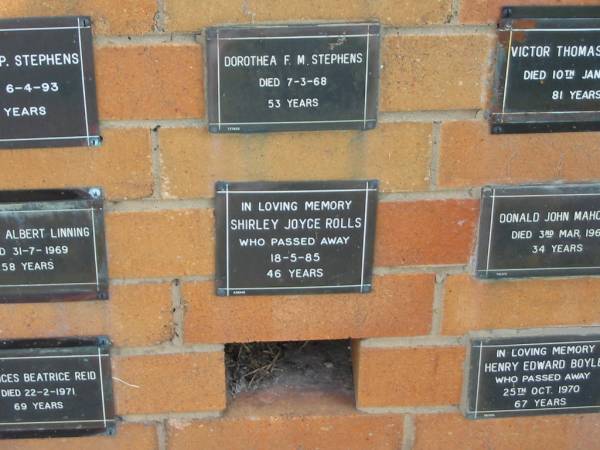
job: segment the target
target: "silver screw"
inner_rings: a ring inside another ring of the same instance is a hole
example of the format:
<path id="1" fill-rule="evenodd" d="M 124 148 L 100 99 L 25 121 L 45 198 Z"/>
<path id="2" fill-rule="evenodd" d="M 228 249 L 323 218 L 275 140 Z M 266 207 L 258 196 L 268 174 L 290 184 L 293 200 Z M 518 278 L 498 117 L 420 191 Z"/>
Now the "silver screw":
<path id="1" fill-rule="evenodd" d="M 88 192 L 91 197 L 96 199 L 101 197 L 102 195 L 102 193 L 100 189 L 98 188 L 90 188 Z"/>

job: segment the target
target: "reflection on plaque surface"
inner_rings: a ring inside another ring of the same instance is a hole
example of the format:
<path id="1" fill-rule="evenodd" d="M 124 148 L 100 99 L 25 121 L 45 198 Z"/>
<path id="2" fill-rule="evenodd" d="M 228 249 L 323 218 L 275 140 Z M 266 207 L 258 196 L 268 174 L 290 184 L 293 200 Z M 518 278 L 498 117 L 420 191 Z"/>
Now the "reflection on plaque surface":
<path id="1" fill-rule="evenodd" d="M 47 17 L 0 20 L 0 131 L 0 147 L 9 148 L 81 146 L 92 146 L 100 144 L 94 73 L 91 23 L 89 17 Z"/>
<path id="2" fill-rule="evenodd" d="M 106 337 L 41 340 L 0 341 L 0 438 L 20 437 L 77 436 L 107 432 L 113 434 L 115 429 L 110 358 L 110 341 Z"/>
<path id="3" fill-rule="evenodd" d="M 373 248 L 377 199 L 377 181 L 325 181 L 321 182 L 283 182 L 217 183 L 216 202 L 217 249 L 217 295 L 248 295 L 293 293 L 306 294 L 329 292 L 369 292 L 371 287 Z"/>
<path id="4" fill-rule="evenodd" d="M 377 119 L 377 103 L 379 79 L 379 53 L 380 25 L 373 23 L 233 27 L 211 28 L 207 29 L 208 91 L 209 131 L 214 132 L 241 132 L 338 129 L 370 129 L 375 127 Z"/>
<path id="5" fill-rule="evenodd" d="M 507 416 L 594 412 L 600 411 L 600 331 L 597 327 L 594 334 L 562 334 L 522 337 L 482 337 L 472 338 L 469 343 L 470 358 L 466 402 L 466 416 L 475 419 Z"/>
<path id="6" fill-rule="evenodd" d="M 600 184 L 581 184 L 574 185 L 495 186 L 483 188 L 477 257 L 477 276 L 487 278 L 546 276 L 588 275 L 600 273 Z"/>
<path id="7" fill-rule="evenodd" d="M 0 302 L 40 300 L 79 300 L 108 299 L 108 280 L 104 228 L 102 192 L 97 187 L 84 190 L 0 191 Z"/>
<path id="8" fill-rule="evenodd" d="M 600 57 L 600 7 L 510 7 L 503 9 L 503 18 L 499 23 L 494 104 L 491 115 L 492 133 L 596 130 L 600 128 L 600 68 L 598 64 Z"/>

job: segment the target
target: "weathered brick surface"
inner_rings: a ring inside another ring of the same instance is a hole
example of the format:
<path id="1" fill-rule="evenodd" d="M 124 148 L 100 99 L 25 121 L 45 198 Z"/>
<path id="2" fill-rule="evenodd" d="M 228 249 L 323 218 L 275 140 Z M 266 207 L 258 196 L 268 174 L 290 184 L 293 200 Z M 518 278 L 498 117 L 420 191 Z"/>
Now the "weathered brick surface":
<path id="1" fill-rule="evenodd" d="M 600 179 L 600 158 L 598 150 L 599 133 L 580 133 L 575 140 L 572 133 L 494 135 L 490 135 L 488 123 L 480 121 L 456 121 L 442 124 L 439 178 L 439 186 L 443 188 L 462 188 L 497 183 L 519 183 L 564 180 L 571 181 Z"/>
<path id="2" fill-rule="evenodd" d="M 431 322 L 434 279 L 432 274 L 416 275 L 392 275 L 374 278 L 374 291 L 370 294 L 349 294 L 282 296 L 221 297 L 214 296 L 214 282 L 184 283 L 183 294 L 186 303 L 185 340 L 190 342 L 207 343 L 298 340 L 341 339 L 350 337 L 420 335 L 429 333 Z"/>
<path id="3" fill-rule="evenodd" d="M 151 153 L 150 130 L 137 129 L 103 129 L 102 133 L 104 140 L 102 146 L 97 148 L 73 148 L 22 150 L 0 150 L 0 166 L 11 170 L 0 170 L 0 189 L 62 188 L 67 187 L 98 186 L 103 188 L 108 199 L 129 199 L 146 197 L 152 194 Z"/>
<path id="4" fill-rule="evenodd" d="M 135 45 L 98 47 L 95 52 L 96 62 L 98 106 L 101 119 L 110 120 L 203 118 L 204 113 L 204 76 L 202 48 L 199 44 L 163 44 L 161 45 Z"/>
<path id="5" fill-rule="evenodd" d="M 96 0 L 92 1 L 78 0 L 12 0 L 1 3 L 0 8 L 0 18 L 36 17 L 43 16 L 78 15 L 91 16 L 93 23 L 93 30 L 95 34 L 108 35 L 138 35 L 152 32 L 154 27 L 154 17 L 157 11 L 157 5 L 155 0 L 120 0 L 116 2 L 112 0 Z"/>
<path id="6" fill-rule="evenodd" d="M 207 26 L 237 23 L 243 24 L 269 22 L 340 21 L 363 21 L 369 19 L 378 20 L 387 25 L 414 25 L 443 23 L 448 20 L 451 10 L 451 2 L 447 0 L 435 0 L 424 2 L 410 0 L 404 1 L 401 8 L 392 0 L 380 0 L 373 2 L 366 2 L 358 0 L 343 1 L 339 0 L 325 2 L 314 0 L 307 0 L 292 3 L 275 0 L 232 0 L 225 2 L 213 2 L 206 0 L 169 0 L 166 4 L 166 31 L 196 31 Z"/>
<path id="7" fill-rule="evenodd" d="M 509 3 L 502 0 L 461 0 L 459 19 L 462 23 L 474 24 L 483 23 L 496 23 L 500 20 L 501 10 L 503 6 L 531 6 L 535 5 L 542 6 L 570 6 L 597 5 L 597 0 L 516 0 Z"/>
<path id="8" fill-rule="evenodd" d="M 431 35 L 405 35 L 385 37 L 382 41 L 382 53 L 381 96 L 380 105 L 382 111 L 446 110 L 453 109 L 481 109 L 487 96 L 485 80 L 489 70 L 489 58 L 491 54 L 492 40 L 489 35 Z"/>
<path id="9" fill-rule="evenodd" d="M 121 357 L 113 357 L 113 376 L 118 378 L 114 383 L 116 410 L 118 415 L 133 414 L 150 414 L 176 412 L 181 413 L 186 412 L 219 411 L 225 409 L 225 380 L 223 352 L 204 352 L 200 353 L 168 354 Z"/>
<path id="10" fill-rule="evenodd" d="M 120 278 L 173 277 L 187 275 L 208 275 L 214 272 L 214 238 L 213 211 L 208 209 L 202 210 L 178 210 L 111 213 L 106 215 L 107 242 L 109 243 L 109 264 L 111 277 Z"/>
<path id="11" fill-rule="evenodd" d="M 442 264 L 466 264 L 472 251 L 476 222 L 478 218 L 478 202 L 474 200 L 444 200 L 440 201 L 394 202 L 381 202 L 378 207 L 376 238 L 375 265 L 380 266 Z"/>
<path id="12" fill-rule="evenodd" d="M 3 440 L 0 444 L 0 448 L 8 450 L 63 450 L 67 449 L 88 450 L 103 450 L 109 448 L 115 450 L 156 450 L 158 446 L 157 430 L 154 424 L 123 424 L 118 426 L 116 436 L 97 436 L 73 438 L 29 439 Z"/>
<path id="13" fill-rule="evenodd" d="M 472 330 L 503 328 L 524 328 L 563 325 L 587 325 L 600 323 L 600 306 L 597 300 L 597 293 L 600 286 L 600 280 L 593 278 L 534 279 L 492 282 L 476 280 L 469 275 L 458 275 L 448 277 L 445 283 L 443 318 L 443 334 L 460 335 Z"/>
<path id="14" fill-rule="evenodd" d="M 294 392 L 290 390 L 273 395 L 265 394 L 247 398 L 238 398 L 231 404 L 224 418 L 187 422 L 172 419 L 169 423 L 168 439 L 171 450 L 188 450 L 197 449 L 200 442 L 205 450 L 217 449 L 238 450 L 282 450 L 309 449 L 332 450 L 344 449 L 351 450 L 393 450 L 401 448 L 403 431 L 403 416 L 387 414 L 375 415 L 361 414 L 353 408 L 351 399 L 324 392 Z"/>
<path id="15" fill-rule="evenodd" d="M 214 184 L 216 180 L 239 181 L 266 180 L 286 180 L 372 178 L 380 180 L 380 190 L 385 192 L 411 191 L 428 189 L 429 181 L 429 171 L 431 147 L 431 124 L 419 123 L 379 124 L 377 128 L 368 132 L 344 131 L 309 133 L 280 133 L 237 135 L 211 134 L 206 129 L 182 128 L 162 128 L 159 133 L 162 163 L 161 171 L 163 195 L 168 198 L 212 197 L 214 193 Z M 306 164 L 310 164 L 310 171 L 306 170 Z"/>
<path id="16" fill-rule="evenodd" d="M 110 287 L 110 299 L 106 301 L 63 302 L 49 303 L 26 303 L 6 305 L 2 306 L 3 313 L 0 319 L 0 339 L 22 338 L 57 337 L 107 334 L 116 346 L 141 346 L 158 344 L 171 338 L 171 298 L 170 287 L 167 283 L 155 285 L 119 285 Z"/>
<path id="17" fill-rule="evenodd" d="M 585 450 L 597 448 L 600 437 L 600 429 L 596 414 L 506 418 L 474 421 L 466 419 L 458 414 L 431 414 L 416 416 L 415 422 L 416 434 L 413 450 L 462 450 L 467 448 L 471 450 L 512 450 L 516 449 L 531 450 L 537 449 L 558 450 Z"/>
<path id="18" fill-rule="evenodd" d="M 460 401 L 463 366 L 465 351 L 463 347 L 380 347 L 368 347 L 357 341 L 353 347 L 356 399 L 356 405 L 360 407 L 427 406 L 457 405 Z"/>

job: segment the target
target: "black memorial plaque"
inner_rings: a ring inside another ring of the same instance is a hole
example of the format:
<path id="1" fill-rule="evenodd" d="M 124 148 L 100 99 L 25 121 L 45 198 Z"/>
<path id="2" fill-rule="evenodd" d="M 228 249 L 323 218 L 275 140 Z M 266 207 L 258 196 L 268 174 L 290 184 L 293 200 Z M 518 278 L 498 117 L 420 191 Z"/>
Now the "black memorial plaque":
<path id="1" fill-rule="evenodd" d="M 561 335 L 526 337 L 494 338 L 475 338 L 470 340 L 468 385 L 466 391 L 466 416 L 474 419 L 510 416 L 592 412 L 600 411 L 600 334 L 594 335 Z"/>
<path id="2" fill-rule="evenodd" d="M 600 7 L 509 7 L 503 9 L 503 18 L 499 23 L 494 103 L 491 114 L 491 133 L 573 131 L 600 130 Z"/>
<path id="3" fill-rule="evenodd" d="M 9 20 L 0 20 L 0 137 L 0 148 L 6 148 L 85 146 L 96 146 L 100 143 L 94 72 L 91 24 L 89 17 L 49 17 L 45 18 L 28 18 Z"/>
<path id="4" fill-rule="evenodd" d="M 0 438 L 75 436 L 104 433 L 114 434 L 115 430 L 110 354 L 110 341 L 105 337 L 89 338 L 42 340 L 0 341 Z"/>
<path id="5" fill-rule="evenodd" d="M 0 302 L 47 300 L 87 300 L 108 298 L 108 280 L 105 242 L 102 191 L 98 188 L 77 190 L 5 191 L 0 193 Z"/>
<path id="6" fill-rule="evenodd" d="M 299 130 L 348 129 L 370 129 L 376 127 L 379 74 L 379 54 L 380 24 L 373 23 L 266 26 L 209 28 L 207 32 L 208 88 L 209 131 L 214 132 L 247 132 Z"/>
<path id="7" fill-rule="evenodd" d="M 556 185 L 485 187 L 482 192 L 482 203 L 480 219 L 476 274 L 480 277 L 489 278 L 548 276 L 590 275 L 600 273 L 600 184 Z"/>
<path id="8" fill-rule="evenodd" d="M 377 198 L 377 181 L 327 181 L 323 182 L 297 182 L 217 183 L 216 203 L 217 251 L 217 295 L 302 294 L 333 292 L 369 292 L 371 288 L 373 249 Z"/>

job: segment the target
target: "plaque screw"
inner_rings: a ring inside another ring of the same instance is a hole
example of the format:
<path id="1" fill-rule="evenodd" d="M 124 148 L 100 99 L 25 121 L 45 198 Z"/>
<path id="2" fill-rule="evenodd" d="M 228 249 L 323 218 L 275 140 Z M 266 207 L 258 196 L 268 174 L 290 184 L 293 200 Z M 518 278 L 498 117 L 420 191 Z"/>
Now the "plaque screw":
<path id="1" fill-rule="evenodd" d="M 98 345 L 101 346 L 106 346 L 110 345 L 110 342 L 106 337 L 102 336 L 98 338 Z"/>
<path id="2" fill-rule="evenodd" d="M 494 134 L 498 134 L 502 132 L 502 130 L 503 130 L 501 126 L 494 126 L 492 129 L 492 131 Z"/>
<path id="3" fill-rule="evenodd" d="M 502 15 L 505 18 L 509 18 L 512 14 L 512 9 L 510 8 L 503 8 Z"/>
<path id="4" fill-rule="evenodd" d="M 102 139 L 101 137 L 90 137 L 89 140 L 89 145 L 93 147 L 98 147 L 101 145 Z"/>
<path id="5" fill-rule="evenodd" d="M 107 293 L 103 292 L 101 292 L 97 294 L 97 298 L 101 300 L 105 300 L 109 298 L 108 297 Z"/>
<path id="6" fill-rule="evenodd" d="M 90 20 L 86 18 L 82 19 L 82 22 L 81 22 L 84 27 L 86 27 L 90 26 Z"/>
<path id="7" fill-rule="evenodd" d="M 102 193 L 100 189 L 96 188 L 91 188 L 88 192 L 91 197 L 95 199 L 97 199 L 101 197 L 102 195 Z"/>

